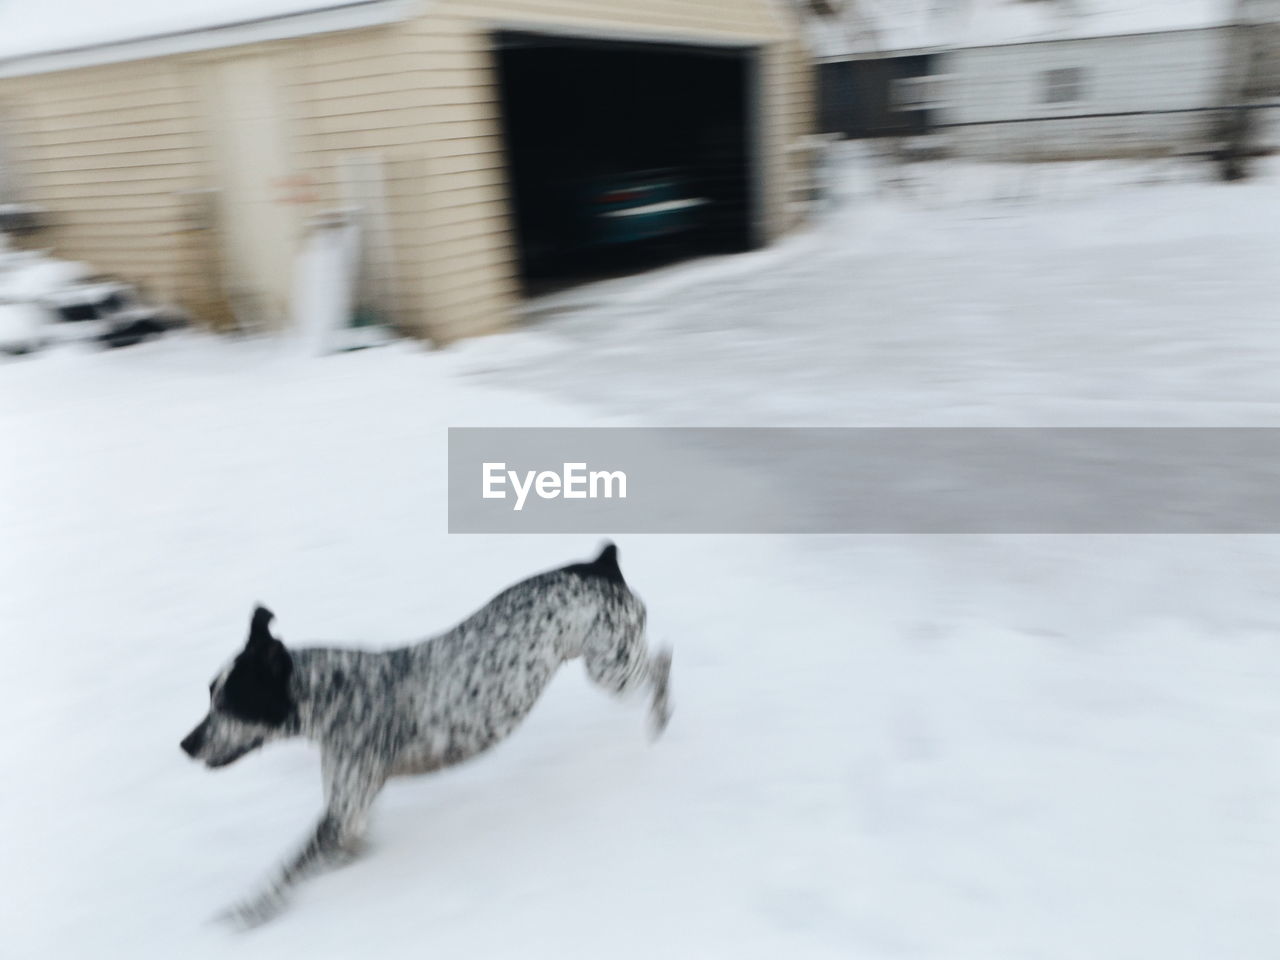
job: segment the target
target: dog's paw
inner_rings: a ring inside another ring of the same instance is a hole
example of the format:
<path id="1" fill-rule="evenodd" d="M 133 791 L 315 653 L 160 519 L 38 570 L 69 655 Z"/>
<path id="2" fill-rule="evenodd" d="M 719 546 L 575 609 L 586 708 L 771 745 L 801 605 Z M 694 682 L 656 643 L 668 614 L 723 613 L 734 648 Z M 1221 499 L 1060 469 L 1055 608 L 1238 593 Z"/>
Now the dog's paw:
<path id="1" fill-rule="evenodd" d="M 665 730 L 669 722 L 672 712 L 669 695 L 669 678 L 673 652 L 668 648 L 659 652 L 653 659 L 653 680 L 654 692 L 650 712 L 650 738 L 656 740 Z"/>
<path id="2" fill-rule="evenodd" d="M 215 920 L 236 930 L 247 931 L 263 925 L 281 913 L 287 904 L 286 897 L 280 892 L 270 891 L 255 898 L 237 903 L 216 915 Z"/>
<path id="3" fill-rule="evenodd" d="M 655 707 L 650 716 L 649 725 L 649 731 L 650 739 L 654 741 L 658 740 L 665 731 L 670 719 L 672 711 L 669 706 L 664 705 L 662 708 Z"/>

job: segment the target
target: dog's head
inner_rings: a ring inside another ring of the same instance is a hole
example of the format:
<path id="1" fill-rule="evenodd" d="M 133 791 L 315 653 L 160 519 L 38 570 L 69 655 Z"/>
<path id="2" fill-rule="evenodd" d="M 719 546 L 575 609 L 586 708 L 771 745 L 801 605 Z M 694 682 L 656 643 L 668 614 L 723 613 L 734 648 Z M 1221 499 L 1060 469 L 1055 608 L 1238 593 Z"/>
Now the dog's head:
<path id="1" fill-rule="evenodd" d="M 269 741 L 287 735 L 290 720 L 295 717 L 295 705 L 289 691 L 294 662 L 284 644 L 271 633 L 272 612 L 260 606 L 254 612 L 246 645 L 231 664 L 210 683 L 210 707 L 207 715 L 181 743 L 181 747 L 191 758 L 203 761 L 210 769 L 226 766 Z"/>

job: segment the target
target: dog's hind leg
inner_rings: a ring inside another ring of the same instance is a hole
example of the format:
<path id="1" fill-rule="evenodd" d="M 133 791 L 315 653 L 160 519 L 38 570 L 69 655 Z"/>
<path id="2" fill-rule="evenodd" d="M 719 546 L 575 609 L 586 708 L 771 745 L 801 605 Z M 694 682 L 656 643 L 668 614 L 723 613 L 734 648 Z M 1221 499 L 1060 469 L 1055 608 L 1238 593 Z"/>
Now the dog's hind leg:
<path id="1" fill-rule="evenodd" d="M 584 642 L 582 654 L 588 675 L 593 682 L 615 696 L 624 697 L 647 689 L 650 693 L 650 730 L 655 738 L 663 732 L 670 718 L 669 679 L 672 656 L 671 650 L 665 648 L 652 655 L 647 651 L 642 620 L 638 625 L 628 624 L 617 630 L 595 627 Z"/>

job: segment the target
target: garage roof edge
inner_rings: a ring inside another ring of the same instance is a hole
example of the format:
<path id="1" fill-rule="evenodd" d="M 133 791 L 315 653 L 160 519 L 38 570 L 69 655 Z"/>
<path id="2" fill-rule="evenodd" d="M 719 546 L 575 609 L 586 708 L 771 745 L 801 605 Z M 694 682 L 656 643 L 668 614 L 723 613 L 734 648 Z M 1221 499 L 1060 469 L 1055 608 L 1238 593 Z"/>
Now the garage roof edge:
<path id="1" fill-rule="evenodd" d="M 406 19 L 419 4 L 419 0 L 350 0 L 344 2 L 293 12 L 158 34 L 65 48 L 40 51 L 0 59 L 0 79 L 140 60 L 390 24 Z"/>

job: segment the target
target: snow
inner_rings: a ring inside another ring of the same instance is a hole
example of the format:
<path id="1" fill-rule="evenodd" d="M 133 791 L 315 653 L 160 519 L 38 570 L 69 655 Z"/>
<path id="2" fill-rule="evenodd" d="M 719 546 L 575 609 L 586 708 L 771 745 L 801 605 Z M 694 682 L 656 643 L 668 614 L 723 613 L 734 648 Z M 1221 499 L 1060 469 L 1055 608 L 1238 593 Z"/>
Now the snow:
<path id="1" fill-rule="evenodd" d="M 0 60 L 38 54 L 209 29 L 235 24 L 289 16 L 357 4 L 356 0 L 240 0 L 114 0 L 108 4 L 98 0 L 41 0 L 38 16 L 33 16 L 29 5 L 18 0 L 0 3 Z"/>
<path id="2" fill-rule="evenodd" d="M 952 0 L 865 0 L 847 6 L 845 14 L 834 18 L 809 18 L 808 29 L 816 57 L 830 57 L 878 51 L 952 49 L 1043 40 L 1109 36 L 1219 26 L 1230 22 L 1234 10 L 1230 0 Z"/>
<path id="3" fill-rule="evenodd" d="M 309 746 L 280 744 L 215 774 L 186 762 L 176 744 L 203 712 L 206 682 L 241 640 L 254 602 L 272 604 L 286 640 L 390 644 L 444 627 L 528 572 L 591 554 L 599 541 L 580 537 L 448 537 L 445 528 L 445 428 L 464 425 L 761 424 L 1280 424 L 1277 235 L 1267 221 L 1280 195 L 1279 171 L 1238 186 L 1206 182 L 1207 169 L 1171 165 L 1008 168 L 926 163 L 902 175 L 853 154 L 834 178 L 839 203 L 812 230 L 759 254 L 693 264 L 541 302 L 530 329 L 431 353 L 411 344 L 311 360 L 267 339 L 232 342 L 191 334 L 104 355 L 76 345 L 0 364 L 0 614 L 7 650 L 0 677 L 1 769 L 0 919 L 6 957 L 559 957 L 840 958 L 1265 960 L 1280 936 L 1273 900 L 1280 878 L 1280 610 L 1273 587 L 1280 546 L 1274 537 L 621 537 L 622 568 L 648 603 L 653 638 L 675 645 L 674 719 L 663 740 L 647 744 L 640 705 L 611 703 L 571 664 L 519 732 L 489 755 L 442 775 L 394 783 L 379 801 L 368 856 L 301 889 L 290 912 L 247 936 L 206 921 L 265 876 L 319 812 L 318 760 Z"/>
<path id="4" fill-rule="evenodd" d="M 1274 159 L 1270 175 L 1235 190 L 1214 183 L 1212 166 L 1159 159 L 1148 163 L 1008 164 L 922 163 L 902 172 L 888 165 L 847 163 L 832 184 L 841 202 L 816 228 L 762 251 L 570 292 L 531 307 L 532 316 L 561 315 L 534 335 L 537 364 L 522 363 L 517 336 L 506 364 L 488 343 L 463 344 L 459 351 L 484 350 L 482 367 L 492 383 L 579 393 L 576 371 L 588 362 L 608 388 L 592 399 L 622 414 L 671 425 L 939 426 L 1072 425 L 1277 425 L 1279 342 L 1273 335 L 1280 239 L 1272 215 L 1280 201 Z M 651 357 L 658 382 L 633 357 Z"/>

